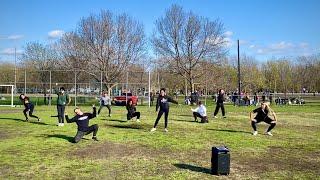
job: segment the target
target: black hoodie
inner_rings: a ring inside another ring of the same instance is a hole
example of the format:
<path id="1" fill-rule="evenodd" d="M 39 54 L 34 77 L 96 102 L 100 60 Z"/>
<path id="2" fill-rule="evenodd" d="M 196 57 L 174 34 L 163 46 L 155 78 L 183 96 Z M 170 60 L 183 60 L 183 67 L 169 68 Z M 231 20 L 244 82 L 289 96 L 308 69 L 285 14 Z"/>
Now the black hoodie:
<path id="1" fill-rule="evenodd" d="M 88 131 L 89 124 L 89 120 L 95 117 L 96 117 L 96 107 L 93 107 L 93 113 L 84 113 L 81 115 L 77 115 L 71 119 L 68 118 L 68 115 L 65 115 L 65 117 L 68 123 L 76 122 L 76 123 L 78 126 L 78 131 L 80 131 L 84 132 Z"/>
<path id="2" fill-rule="evenodd" d="M 160 110 L 163 111 L 168 111 L 169 109 L 169 102 L 171 102 L 177 104 L 178 104 L 178 102 L 174 100 L 170 97 L 166 95 L 164 96 L 159 95 L 157 99 L 156 110 L 157 111 L 160 105 Z"/>

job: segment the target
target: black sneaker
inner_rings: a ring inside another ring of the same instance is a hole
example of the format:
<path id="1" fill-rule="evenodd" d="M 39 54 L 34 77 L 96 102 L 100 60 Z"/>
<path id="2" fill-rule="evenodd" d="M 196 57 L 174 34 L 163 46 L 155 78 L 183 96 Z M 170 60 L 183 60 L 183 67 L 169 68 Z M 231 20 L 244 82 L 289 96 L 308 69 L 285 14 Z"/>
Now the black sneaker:
<path id="1" fill-rule="evenodd" d="M 28 118 L 24 121 L 28 122 L 30 120 Z"/>
<path id="2" fill-rule="evenodd" d="M 95 141 L 100 141 L 96 138 L 98 137 L 95 137 L 95 136 L 91 138 Z"/>

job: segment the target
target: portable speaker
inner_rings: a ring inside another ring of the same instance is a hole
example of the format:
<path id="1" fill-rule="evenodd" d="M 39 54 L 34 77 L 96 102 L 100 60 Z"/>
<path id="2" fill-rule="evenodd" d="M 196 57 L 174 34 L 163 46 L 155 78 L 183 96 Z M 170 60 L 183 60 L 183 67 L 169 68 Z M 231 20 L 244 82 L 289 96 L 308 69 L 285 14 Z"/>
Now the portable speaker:
<path id="1" fill-rule="evenodd" d="M 212 147 L 212 151 L 211 166 L 212 174 L 217 175 L 228 175 L 230 172 L 230 157 L 229 150 L 228 148 L 223 146 L 224 147 Z"/>

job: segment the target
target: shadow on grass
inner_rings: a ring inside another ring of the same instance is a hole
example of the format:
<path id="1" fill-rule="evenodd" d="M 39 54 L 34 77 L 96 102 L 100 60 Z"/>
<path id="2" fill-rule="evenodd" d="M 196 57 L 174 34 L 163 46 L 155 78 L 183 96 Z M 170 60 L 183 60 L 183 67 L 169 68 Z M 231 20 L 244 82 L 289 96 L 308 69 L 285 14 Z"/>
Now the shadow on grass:
<path id="1" fill-rule="evenodd" d="M 27 122 L 23 119 L 11 118 L 10 118 L 0 118 L 0 120 L 13 120 L 18 121 Z"/>
<path id="2" fill-rule="evenodd" d="M 197 121 L 191 120 L 175 119 L 174 118 L 171 120 L 175 121 L 179 121 L 193 123 L 197 123 Z"/>
<path id="3" fill-rule="evenodd" d="M 188 164 L 180 163 L 176 164 L 172 164 L 176 167 L 181 169 L 185 169 L 190 170 L 195 172 L 199 172 L 207 174 L 211 174 L 211 169 L 206 168 L 192 165 Z"/>
<path id="4" fill-rule="evenodd" d="M 218 131 L 225 132 L 236 133 L 240 133 L 251 134 L 251 132 L 244 131 L 238 130 L 224 129 L 208 129 L 206 130 Z"/>
<path id="5" fill-rule="evenodd" d="M 49 125 L 49 124 L 42 122 L 35 121 L 31 121 L 29 120 L 30 123 L 40 125 Z"/>
<path id="6" fill-rule="evenodd" d="M 108 119 L 104 118 L 100 120 L 112 121 L 113 122 L 117 122 L 124 123 L 128 121 L 124 120 L 112 119 Z"/>
<path id="7" fill-rule="evenodd" d="M 0 120 L 11 120 L 24 122 L 28 122 L 32 124 L 43 125 L 50 125 L 48 124 L 43 122 L 33 121 L 29 119 L 29 121 L 25 121 L 24 119 L 10 118 L 0 118 Z"/>
<path id="8" fill-rule="evenodd" d="M 48 138 L 57 138 L 64 139 L 70 142 L 73 142 L 74 137 L 73 139 L 73 137 L 60 134 L 54 134 L 52 135 L 47 135 Z"/>
<path id="9" fill-rule="evenodd" d="M 141 127 L 136 125 L 130 124 L 132 125 L 108 125 L 106 126 L 112 127 L 126 129 L 144 129 Z"/>

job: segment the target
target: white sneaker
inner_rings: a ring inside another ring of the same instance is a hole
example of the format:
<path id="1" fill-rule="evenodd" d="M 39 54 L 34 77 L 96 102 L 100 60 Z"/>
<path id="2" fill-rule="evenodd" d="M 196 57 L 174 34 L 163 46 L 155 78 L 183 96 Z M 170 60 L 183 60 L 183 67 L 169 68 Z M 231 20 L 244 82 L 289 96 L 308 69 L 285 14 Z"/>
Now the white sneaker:
<path id="1" fill-rule="evenodd" d="M 216 116 L 214 116 L 214 118 L 219 118 Z"/>
<path id="2" fill-rule="evenodd" d="M 272 136 L 274 135 L 270 132 L 266 132 L 266 135 Z"/>
<path id="3" fill-rule="evenodd" d="M 38 118 L 38 122 L 42 121 L 40 120 L 42 119 Z"/>
<path id="4" fill-rule="evenodd" d="M 156 131 L 156 128 L 153 128 L 149 131 L 152 132 Z"/>
<path id="5" fill-rule="evenodd" d="M 163 130 L 166 132 L 168 132 L 168 129 L 166 128 Z"/>
<path id="6" fill-rule="evenodd" d="M 255 136 L 258 134 L 258 131 L 255 131 L 251 134 Z"/>
<path id="7" fill-rule="evenodd" d="M 60 126 L 64 126 L 64 123 L 60 123 Z"/>
<path id="8" fill-rule="evenodd" d="M 141 122 L 138 118 L 136 121 L 136 122 L 140 123 Z"/>

